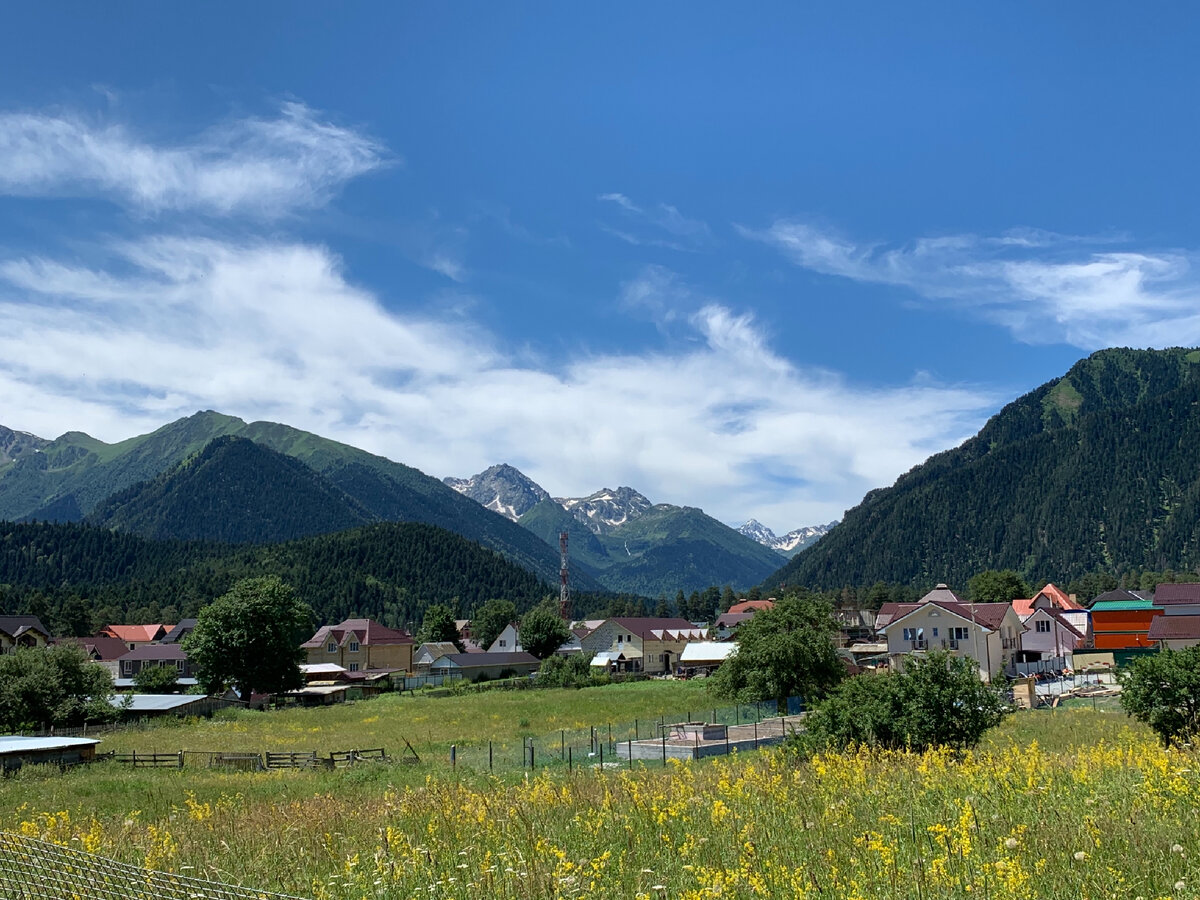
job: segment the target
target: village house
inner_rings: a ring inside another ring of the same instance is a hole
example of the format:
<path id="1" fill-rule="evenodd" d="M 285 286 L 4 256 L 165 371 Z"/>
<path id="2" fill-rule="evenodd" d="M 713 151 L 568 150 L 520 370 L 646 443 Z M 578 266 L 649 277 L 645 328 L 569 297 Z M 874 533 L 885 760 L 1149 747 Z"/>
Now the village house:
<path id="1" fill-rule="evenodd" d="M 620 617 L 607 619 L 580 641 L 583 652 L 594 652 L 592 665 L 603 665 L 616 672 L 644 672 L 650 674 L 664 674 L 672 671 L 686 645 L 691 641 L 707 640 L 707 629 L 698 627 L 682 618 L 653 618 Z"/>
<path id="2" fill-rule="evenodd" d="M 1087 646 L 1090 627 L 1090 614 L 1074 598 L 1052 584 L 1048 584 L 1032 598 L 1013 600 L 1013 606 L 1025 627 L 1021 640 L 1021 648 L 1015 660 L 1020 663 L 1037 662 L 1055 664 L 1057 668 L 1068 668 L 1067 658 L 1076 650 Z"/>
<path id="3" fill-rule="evenodd" d="M 6 653 L 16 649 L 45 647 L 49 644 L 51 636 L 49 632 L 37 616 L 22 615 L 18 616 L 0 616 L 0 653 Z"/>
<path id="4" fill-rule="evenodd" d="M 55 643 L 69 643 L 81 647 L 87 655 L 89 660 L 102 664 L 110 673 L 114 679 L 120 677 L 118 659 L 130 652 L 124 642 L 116 638 L 105 636 L 93 636 L 93 637 L 61 639 Z"/>
<path id="5" fill-rule="evenodd" d="M 427 674 L 433 662 L 442 657 L 462 652 L 453 642 L 449 641 L 441 642 L 427 642 L 420 645 L 413 653 L 413 660 L 412 671 L 417 675 Z"/>
<path id="6" fill-rule="evenodd" d="M 724 641 L 734 636 L 739 626 L 750 619 L 759 611 L 773 608 L 775 604 L 774 599 L 756 600 L 747 600 L 743 599 L 731 605 L 729 610 L 719 615 L 714 624 L 715 637 L 719 640 Z"/>
<path id="7" fill-rule="evenodd" d="M 944 584 L 940 584 L 916 603 L 889 603 L 882 606 L 876 618 L 880 634 L 886 639 L 889 664 L 894 670 L 902 670 L 907 657 L 935 650 L 945 650 L 955 656 L 971 659 L 976 665 L 983 680 L 990 681 L 1005 671 L 1019 650 L 1024 627 L 1010 603 L 966 603 Z"/>
<path id="8" fill-rule="evenodd" d="M 107 625 L 98 633 L 103 636 L 113 637 L 123 641 L 130 651 L 143 645 L 161 641 L 173 626 L 166 626 L 162 624 L 136 625 L 121 625 Z"/>
<path id="9" fill-rule="evenodd" d="M 523 651 L 520 641 L 519 630 L 517 625 L 510 623 L 504 629 L 487 649 L 487 653 L 502 653 Z"/>
<path id="10" fill-rule="evenodd" d="M 331 626 L 323 626 L 300 647 L 305 650 L 307 663 L 335 663 L 352 672 L 380 669 L 412 671 L 414 640 L 404 629 L 390 629 L 368 618 L 353 618 Z"/>
<path id="11" fill-rule="evenodd" d="M 1083 636 L 1084 641 L 1080 646 L 1088 646 L 1091 638 L 1091 621 L 1090 612 L 1076 600 L 1075 595 L 1069 595 L 1052 583 L 1047 583 L 1033 598 L 1012 600 L 1014 608 L 1023 622 L 1031 616 L 1036 608 L 1048 608 L 1061 613 L 1063 619 Z"/>
<path id="12" fill-rule="evenodd" d="M 456 653 L 444 655 L 433 662 L 429 670 L 430 675 L 458 676 L 468 681 L 502 678 L 530 674 L 537 671 L 541 661 L 529 653 L 522 651 L 509 653 Z"/>
<path id="13" fill-rule="evenodd" d="M 1153 647 L 1149 634 L 1152 623 L 1155 618 L 1163 615 L 1163 609 L 1157 605 L 1154 598 L 1146 593 L 1126 590 L 1114 590 L 1099 595 L 1090 606 L 1093 646 L 1097 650 L 1143 649 Z"/>
<path id="14" fill-rule="evenodd" d="M 192 617 L 187 619 L 183 619 L 177 624 L 169 629 L 165 635 L 161 638 L 161 643 L 179 643 L 189 634 L 195 629 L 198 620 Z"/>
<path id="15" fill-rule="evenodd" d="M 1185 583 L 1167 584 L 1159 584 L 1154 595 L 1155 605 L 1163 610 L 1163 614 L 1152 619 L 1147 636 L 1148 641 L 1162 649 L 1183 649 L 1200 644 L 1200 583 Z"/>
<path id="16" fill-rule="evenodd" d="M 175 667 L 179 679 L 190 679 L 194 677 L 191 662 L 179 644 L 148 644 L 139 646 L 120 657 L 117 661 L 120 679 L 130 679 L 135 677 L 144 669 L 152 667 Z"/>

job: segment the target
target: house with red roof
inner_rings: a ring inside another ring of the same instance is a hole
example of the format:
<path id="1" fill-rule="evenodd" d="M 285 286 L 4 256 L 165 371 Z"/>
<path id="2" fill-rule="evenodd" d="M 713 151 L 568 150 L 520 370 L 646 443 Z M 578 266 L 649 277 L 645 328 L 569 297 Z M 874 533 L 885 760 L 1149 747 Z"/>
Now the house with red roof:
<path id="1" fill-rule="evenodd" d="M 917 603 L 887 603 L 881 608 L 876 619 L 879 634 L 886 639 L 889 664 L 894 670 L 902 670 L 907 658 L 942 649 L 955 656 L 971 659 L 977 666 L 983 680 L 990 681 L 1005 671 L 1020 649 L 1020 639 L 1024 628 L 1011 603 L 966 603 L 944 584 L 940 584 Z"/>
<path id="2" fill-rule="evenodd" d="M 140 646 L 161 641 L 173 627 L 172 625 L 155 624 L 139 625 L 116 625 L 107 625 L 100 631 L 100 635 L 116 638 L 124 642 L 129 650 L 133 650 Z"/>
<path id="3" fill-rule="evenodd" d="M 351 673 L 376 669 L 412 672 L 414 640 L 406 630 L 389 628 L 373 620 L 365 618 L 351 618 L 335 625 L 323 626 L 307 641 L 301 645 L 306 654 L 306 664 L 336 663 Z"/>

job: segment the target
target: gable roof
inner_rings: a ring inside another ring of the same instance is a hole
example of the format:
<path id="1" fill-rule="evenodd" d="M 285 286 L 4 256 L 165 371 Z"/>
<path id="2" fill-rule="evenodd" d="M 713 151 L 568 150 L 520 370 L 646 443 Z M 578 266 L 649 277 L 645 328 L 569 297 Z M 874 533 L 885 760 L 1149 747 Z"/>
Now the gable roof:
<path id="1" fill-rule="evenodd" d="M 100 633 L 131 643 L 145 643 L 158 640 L 166 634 L 165 625 L 157 624 L 137 625 L 111 624 L 104 627 Z"/>
<path id="2" fill-rule="evenodd" d="M 1153 601 L 1126 591 L 1113 591 L 1103 595 L 1094 601 L 1090 608 L 1092 612 L 1143 610 L 1153 610 L 1158 609 Z M 1111 599 L 1106 599 L 1110 594 L 1115 596 Z"/>
<path id="3" fill-rule="evenodd" d="M 677 633 L 681 632 L 688 633 L 701 630 L 685 619 L 677 617 L 615 617 L 608 620 L 644 639 L 648 637 L 655 639 L 660 639 L 663 632 Z"/>
<path id="4" fill-rule="evenodd" d="M 1006 603 L 984 603 L 970 604 L 934 600 L 925 602 L 892 604 L 896 607 L 894 616 L 878 630 L 885 632 L 889 628 L 915 612 L 922 611 L 932 605 L 968 621 L 972 621 L 990 631 L 997 630 L 1012 606 Z"/>
<path id="5" fill-rule="evenodd" d="M 1143 608 L 1145 604 L 1153 602 L 1153 596 L 1150 592 L 1117 589 L 1105 592 L 1097 596 L 1090 605 L 1090 609 L 1095 609 L 1097 603 L 1110 603 L 1118 601 L 1136 601 L 1140 606 L 1130 608 Z M 1116 607 L 1106 607 L 1111 609 Z"/>
<path id="6" fill-rule="evenodd" d="M 300 646 L 304 648 L 316 648 L 325 644 L 327 639 L 332 638 L 339 646 L 349 642 L 352 638 L 362 645 L 373 646 L 414 643 L 412 636 L 405 629 L 391 629 L 371 619 L 365 618 L 352 618 L 331 626 L 323 626 L 307 641 Z"/>
<path id="7" fill-rule="evenodd" d="M 1031 598 L 1013 600 L 1012 605 L 1019 616 L 1023 618 L 1031 614 L 1034 608 L 1034 604 L 1038 597 L 1044 596 L 1054 608 L 1064 610 L 1084 608 L 1063 591 L 1052 583 L 1048 583 L 1036 594 Z"/>
<path id="8" fill-rule="evenodd" d="M 428 654 L 433 661 L 443 656 L 457 654 L 460 652 L 458 648 L 453 642 L 447 641 L 440 642 L 427 642 L 419 645 L 414 653 L 414 660 L 419 656 Z"/>
<path id="9" fill-rule="evenodd" d="M 457 667 L 467 668 L 471 667 L 506 666 L 517 664 L 538 664 L 541 660 L 526 651 L 517 652 L 477 653 L 456 653 L 444 655 L 433 661 L 432 667 L 436 668 Z"/>
<path id="10" fill-rule="evenodd" d="M 1151 622 L 1147 638 L 1152 641 L 1190 639 L 1200 640 L 1200 615 L 1162 615 L 1154 618 Z"/>
<path id="11" fill-rule="evenodd" d="M 18 637 L 28 631 L 37 631 L 48 638 L 52 635 L 37 616 L 27 615 L 18 615 L 16 616 L 0 616 L 0 631 L 14 638 Z"/>
<path id="12" fill-rule="evenodd" d="M 1071 632 L 1081 639 L 1087 636 L 1060 610 L 1048 608 L 1041 608 L 1033 610 L 1028 619 L 1031 622 L 1038 614 L 1042 614 L 1060 623 L 1063 627 Z M 1026 625 L 1026 630 L 1030 629 L 1031 625 Z"/>
<path id="13" fill-rule="evenodd" d="M 197 623 L 197 619 L 193 618 L 183 619 L 166 633 L 162 639 L 162 643 L 177 643 L 184 637 L 194 629 Z"/>
<path id="14" fill-rule="evenodd" d="M 1200 583 L 1165 583 L 1157 586 L 1154 595 L 1155 606 L 1164 606 L 1194 604 L 1200 604 Z"/>
<path id="15" fill-rule="evenodd" d="M 88 655 L 100 661 L 108 661 L 115 660 L 130 652 L 126 643 L 117 638 L 102 635 L 92 637 L 63 639 L 60 643 L 72 643 L 83 648 Z"/>
<path id="16" fill-rule="evenodd" d="M 749 612 L 741 612 L 739 613 L 729 612 L 721 614 L 716 620 L 715 624 L 719 627 L 732 628 L 753 617 L 754 611 Z"/>
<path id="17" fill-rule="evenodd" d="M 917 601 L 920 604 L 932 602 L 939 602 L 962 603 L 962 599 L 943 583 L 938 583 L 933 590 L 929 592 Z"/>
<path id="18" fill-rule="evenodd" d="M 728 612 L 732 614 L 752 613 L 759 610 L 763 610 L 772 609 L 775 605 L 774 601 L 770 599 L 761 600 L 741 600 L 731 605 Z"/>

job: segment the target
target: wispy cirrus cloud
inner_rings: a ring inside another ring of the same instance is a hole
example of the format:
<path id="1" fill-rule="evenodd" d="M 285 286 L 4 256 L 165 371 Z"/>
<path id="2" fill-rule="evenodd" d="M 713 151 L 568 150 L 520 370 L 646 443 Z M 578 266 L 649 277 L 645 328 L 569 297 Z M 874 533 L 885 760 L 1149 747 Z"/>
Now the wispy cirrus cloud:
<path id="1" fill-rule="evenodd" d="M 246 215 L 258 218 L 274 218 L 293 210 L 322 206 L 343 183 L 385 165 L 390 159 L 382 146 L 363 133 L 326 121 L 303 103 L 286 102 L 274 118 L 238 118 L 207 129 L 190 140 L 167 145 L 155 144 L 121 124 L 93 121 L 75 113 L 0 113 L 0 193 L 17 196 L 103 196 L 146 215 L 182 210 L 216 216 Z"/>
<path id="2" fill-rule="evenodd" d="M 438 474 L 470 474 L 502 459 L 514 462 L 555 493 L 570 494 L 617 482 L 640 486 L 660 501 L 694 504 L 729 522 L 752 515 L 778 528 L 837 517 L 866 492 L 973 432 L 997 398 L 972 387 L 915 383 L 874 390 L 851 386 L 835 373 L 799 368 L 776 353 L 753 317 L 710 299 L 678 321 L 694 339 L 647 352 L 582 356 L 561 367 L 525 362 L 505 351 L 493 336 L 452 317 L 443 320 L 389 311 L 372 292 L 349 282 L 336 255 L 323 246 L 287 241 L 238 242 L 157 237 L 112 245 L 90 264 L 42 257 L 12 258 L 0 265 L 0 384 L 4 424 L 47 435 L 78 427 L 111 441 L 203 408 L 285 422 L 349 442 Z M 542 454 L 530 436 L 553 434 L 569 452 Z"/>
<path id="3" fill-rule="evenodd" d="M 1064 342 L 1088 351 L 1113 346 L 1171 346 L 1200 343 L 1200 283 L 1192 264 L 1195 253 L 1173 250 L 1120 250 L 1123 239 L 1064 235 L 1032 230 L 1016 231 L 997 236 L 957 235 L 921 238 L 900 246 L 859 243 L 831 229 L 796 220 L 778 220 L 763 230 L 736 226 L 741 235 L 773 246 L 794 263 L 809 270 L 863 282 L 904 287 L 925 300 L 980 315 L 1009 329 L 1018 339 L 1032 343 Z"/>
<path id="4" fill-rule="evenodd" d="M 682 251 L 696 251 L 714 243 L 714 237 L 708 225 L 701 220 L 686 217 L 674 206 L 662 203 L 647 207 L 640 206 L 622 193 L 606 193 L 598 196 L 598 201 L 615 205 L 630 225 L 624 228 L 619 228 L 607 223 L 600 223 L 601 229 L 617 238 L 633 245 L 657 246 Z M 630 227 L 640 230 L 631 231 Z"/>

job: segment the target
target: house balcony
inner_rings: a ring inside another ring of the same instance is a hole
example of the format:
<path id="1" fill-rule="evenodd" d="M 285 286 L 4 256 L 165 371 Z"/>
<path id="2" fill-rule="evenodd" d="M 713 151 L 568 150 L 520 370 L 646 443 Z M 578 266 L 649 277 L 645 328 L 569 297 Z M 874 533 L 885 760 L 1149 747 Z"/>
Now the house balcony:
<path id="1" fill-rule="evenodd" d="M 910 641 L 912 651 L 922 651 L 928 649 L 928 642 L 923 639 L 919 640 L 914 640 Z"/>
<path id="2" fill-rule="evenodd" d="M 948 646 L 950 650 L 958 650 L 960 642 L 956 639 L 949 639 Z"/>

